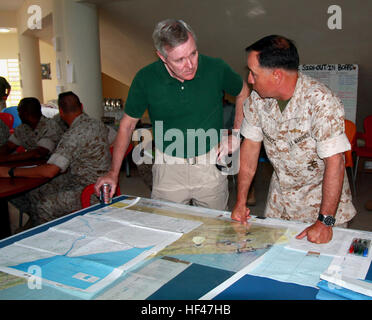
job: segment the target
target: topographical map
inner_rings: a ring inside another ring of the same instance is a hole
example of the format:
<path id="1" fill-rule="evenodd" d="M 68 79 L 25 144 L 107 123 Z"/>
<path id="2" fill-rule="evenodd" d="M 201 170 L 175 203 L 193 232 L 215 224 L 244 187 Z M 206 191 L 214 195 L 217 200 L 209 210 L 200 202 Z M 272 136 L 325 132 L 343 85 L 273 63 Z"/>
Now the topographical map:
<path id="1" fill-rule="evenodd" d="M 237 271 L 251 262 L 266 252 L 273 244 L 286 238 L 287 228 L 283 227 L 279 228 L 272 226 L 266 226 L 250 224 L 244 225 L 230 219 L 230 213 L 221 214 L 221 212 L 209 209 L 191 208 L 168 203 L 162 203 L 160 204 L 153 200 L 149 201 L 144 198 L 140 203 L 129 208 L 137 212 L 161 214 L 170 218 L 178 218 L 184 220 L 189 220 L 200 223 L 198 227 L 185 234 L 180 238 L 159 252 L 157 256 L 167 256 L 176 258 L 182 260 L 204 264 L 221 268 L 226 270 Z"/>
<path id="2" fill-rule="evenodd" d="M 274 244 L 287 243 L 292 234 L 288 234 L 288 228 L 259 224 L 242 225 L 230 219 L 230 213 L 203 208 L 192 207 L 133 197 L 129 197 L 111 205 L 75 217 L 65 222 L 51 227 L 45 231 L 20 240 L 0 249 L 0 270 L 9 275 L 0 277 L 5 279 L 2 289 L 11 284 L 18 285 L 17 278 L 9 278 L 10 274 L 28 279 L 35 268 L 40 271 L 40 278 L 48 284 L 84 299 L 96 298 L 101 299 L 145 299 L 152 296 L 157 290 L 168 284 L 177 276 L 181 276 L 194 268 L 205 268 L 205 273 L 224 271 L 223 277 L 229 277 L 261 257 L 271 249 Z"/>
<path id="3" fill-rule="evenodd" d="M 167 297 L 153 293 L 167 286 L 167 290 L 173 293 L 172 297 L 191 298 L 196 298 L 175 290 L 170 284 L 177 276 L 181 286 L 182 281 L 182 275 L 192 268 L 196 274 L 202 270 L 195 270 L 194 266 L 207 266 L 206 272 L 211 272 L 213 278 L 214 270 L 227 270 L 232 274 L 243 268 L 267 252 L 274 244 L 283 241 L 288 242 L 287 227 L 280 228 L 249 224 L 245 226 L 230 219 L 230 213 L 201 208 L 183 206 L 146 199 L 143 199 L 129 209 L 137 213 L 153 213 L 172 218 L 176 217 L 183 220 L 189 220 L 201 223 L 198 227 L 186 233 L 181 237 L 160 251 L 149 260 L 138 268 L 129 272 L 125 275 L 124 280 L 120 282 L 109 291 L 102 294 L 99 299 L 140 299 L 152 298 L 157 299 L 162 299 Z M 187 291 L 187 284 L 183 290 Z M 194 281 L 193 288 L 197 287 Z M 124 201 L 118 205 L 123 205 Z"/>
<path id="4" fill-rule="evenodd" d="M 77 216 L 66 222 L 48 229 L 48 230 L 26 238 L 0 249 L 0 270 L 10 274 L 28 278 L 31 270 L 39 269 L 42 280 L 59 287 L 94 294 L 114 281 L 125 271 L 143 260 L 147 257 L 159 251 L 201 223 L 193 221 L 167 217 L 155 214 L 139 213 L 122 208 L 113 206 L 104 208 L 81 216 Z"/>

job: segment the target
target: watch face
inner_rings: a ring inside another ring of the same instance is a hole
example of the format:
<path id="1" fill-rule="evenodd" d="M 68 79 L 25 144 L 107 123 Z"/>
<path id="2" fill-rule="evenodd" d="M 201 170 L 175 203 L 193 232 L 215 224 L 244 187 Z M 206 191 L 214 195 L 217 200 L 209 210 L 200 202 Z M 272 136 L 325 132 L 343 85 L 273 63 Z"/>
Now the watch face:
<path id="1" fill-rule="evenodd" d="M 331 216 L 327 216 L 324 218 L 324 222 L 323 220 L 324 224 L 325 224 L 329 226 L 330 226 L 334 225 L 335 221 L 335 220 L 336 219 Z"/>

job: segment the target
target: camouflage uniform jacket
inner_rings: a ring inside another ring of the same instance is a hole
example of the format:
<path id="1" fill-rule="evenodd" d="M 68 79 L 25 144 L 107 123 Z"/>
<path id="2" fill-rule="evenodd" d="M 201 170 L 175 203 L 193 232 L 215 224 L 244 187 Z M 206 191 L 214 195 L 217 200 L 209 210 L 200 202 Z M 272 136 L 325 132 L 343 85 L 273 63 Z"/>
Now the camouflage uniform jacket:
<path id="1" fill-rule="evenodd" d="M 110 168 L 111 158 L 109 148 L 107 128 L 102 122 L 91 118 L 87 114 L 83 113 L 74 120 L 70 127 L 63 135 L 55 151 L 47 162 L 53 164 L 61 168 L 61 172 L 66 174 L 66 179 L 68 179 L 74 184 L 84 186 L 95 182 L 101 176 L 108 172 Z"/>
<path id="2" fill-rule="evenodd" d="M 14 134 L 10 135 L 9 141 L 19 146 L 23 146 L 27 150 L 35 149 L 40 146 L 46 148 L 52 153 L 57 145 L 62 136 L 63 132 L 57 123 L 52 119 L 41 116 L 40 120 L 34 131 L 29 125 L 23 123 L 16 128 L 15 127 Z"/>
<path id="3" fill-rule="evenodd" d="M 115 129 L 108 125 L 106 125 L 106 126 L 108 130 L 108 141 L 110 145 L 112 145 L 116 137 L 117 133 Z M 64 132 L 68 130 L 68 126 L 67 125 L 61 118 L 59 113 L 52 118 L 60 125 L 60 126 L 63 131 Z"/>
<path id="4" fill-rule="evenodd" d="M 265 212 L 265 216 L 293 220 L 298 220 L 311 223 L 316 221 L 322 199 L 322 184 L 325 165 L 322 159 L 350 149 L 350 144 L 345 134 L 344 125 L 344 109 L 340 100 L 324 85 L 315 79 L 299 73 L 294 93 L 282 114 L 275 99 L 262 99 L 254 90 L 246 101 L 244 107 L 245 117 L 241 129 L 241 134 L 245 137 L 257 142 L 263 141 L 266 152 L 273 166 L 274 170 L 270 185 Z M 336 224 L 341 224 L 350 220 L 356 213 L 351 201 L 351 194 L 346 172 L 342 192 L 336 215 Z"/>

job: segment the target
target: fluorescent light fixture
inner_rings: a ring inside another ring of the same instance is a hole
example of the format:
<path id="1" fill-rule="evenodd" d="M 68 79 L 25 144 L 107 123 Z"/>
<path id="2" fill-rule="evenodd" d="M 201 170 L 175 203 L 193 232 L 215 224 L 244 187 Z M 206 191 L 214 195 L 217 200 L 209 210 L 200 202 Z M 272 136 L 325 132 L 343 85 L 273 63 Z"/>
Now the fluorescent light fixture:
<path id="1" fill-rule="evenodd" d="M 6 33 L 10 32 L 10 29 L 8 28 L 0 28 L 0 33 Z"/>

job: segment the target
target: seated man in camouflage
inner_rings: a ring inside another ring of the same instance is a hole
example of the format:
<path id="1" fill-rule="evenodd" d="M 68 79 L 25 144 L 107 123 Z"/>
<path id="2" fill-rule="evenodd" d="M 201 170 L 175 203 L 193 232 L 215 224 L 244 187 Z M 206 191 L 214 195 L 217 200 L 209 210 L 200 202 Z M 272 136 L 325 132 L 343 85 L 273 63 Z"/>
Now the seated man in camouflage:
<path id="1" fill-rule="evenodd" d="M 40 187 L 29 192 L 24 196 L 15 199 L 11 202 L 22 211 L 30 214 L 32 225 L 37 225 L 54 219 L 77 210 L 81 209 L 80 196 L 84 187 L 95 182 L 97 178 L 109 170 L 111 159 L 109 148 L 107 129 L 101 121 L 91 118 L 82 111 L 82 106 L 77 96 L 71 92 L 66 92 L 59 95 L 58 101 L 61 118 L 68 124 L 69 128 L 63 135 L 56 149 L 46 164 L 31 168 L 12 168 L 0 167 L 0 177 L 18 176 L 27 177 L 46 177 L 54 179 Z"/>
<path id="2" fill-rule="evenodd" d="M 32 97 L 28 97 L 21 100 L 18 106 L 18 111 L 22 124 L 15 128 L 14 133 L 10 136 L 8 140 L 0 149 L 0 162 L 17 161 L 44 158 L 52 153 L 57 145 L 62 136 L 63 132 L 55 120 L 42 116 L 40 103 L 38 99 Z M 21 153 L 14 153 L 19 146 L 23 146 L 26 151 Z"/>
<path id="3" fill-rule="evenodd" d="M 108 130 L 108 137 L 109 145 L 112 146 L 116 137 L 117 133 L 115 129 L 113 129 L 110 125 L 106 125 L 106 126 Z M 61 118 L 60 114 L 56 114 L 53 118 L 53 120 L 55 120 L 62 130 L 64 132 L 68 130 L 68 126 Z"/>

